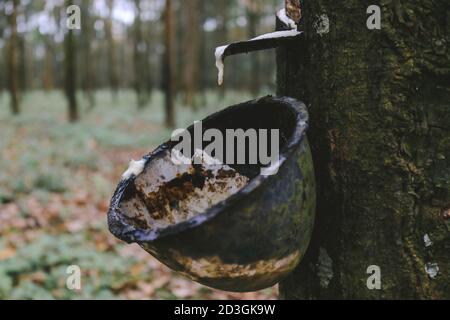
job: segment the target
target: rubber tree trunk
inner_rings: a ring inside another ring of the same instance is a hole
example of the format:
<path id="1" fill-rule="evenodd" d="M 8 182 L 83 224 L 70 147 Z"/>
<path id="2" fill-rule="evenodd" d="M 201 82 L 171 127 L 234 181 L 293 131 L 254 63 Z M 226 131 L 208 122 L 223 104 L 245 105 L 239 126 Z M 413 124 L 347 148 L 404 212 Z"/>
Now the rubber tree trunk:
<path id="1" fill-rule="evenodd" d="M 18 0 L 13 0 L 13 8 L 12 12 L 9 17 L 10 27 L 11 32 L 9 41 L 8 54 L 8 79 L 9 85 L 10 99 L 11 111 L 13 115 L 17 115 L 20 113 L 19 96 L 19 55 L 18 51 L 19 47 L 17 31 L 17 14 L 19 2 Z"/>
<path id="2" fill-rule="evenodd" d="M 448 2 L 444 0 L 430 0 L 417 2 L 380 0 L 382 24 L 380 30 L 368 30 L 366 22 L 370 15 L 365 12 L 371 1 L 350 0 L 345 2 L 317 0 L 304 2 L 302 27 L 305 31 L 304 40 L 298 45 L 278 50 L 278 93 L 295 97 L 302 100 L 309 106 L 310 124 L 308 135 L 313 151 L 318 187 L 317 219 L 311 245 L 299 268 L 280 287 L 281 297 L 291 299 L 390 299 L 450 299 L 450 111 L 450 46 L 449 31 L 450 11 L 443 10 Z M 378 266 L 381 273 L 381 290 L 368 288 L 368 266 Z M 329 33 L 326 27 L 329 18 Z"/>

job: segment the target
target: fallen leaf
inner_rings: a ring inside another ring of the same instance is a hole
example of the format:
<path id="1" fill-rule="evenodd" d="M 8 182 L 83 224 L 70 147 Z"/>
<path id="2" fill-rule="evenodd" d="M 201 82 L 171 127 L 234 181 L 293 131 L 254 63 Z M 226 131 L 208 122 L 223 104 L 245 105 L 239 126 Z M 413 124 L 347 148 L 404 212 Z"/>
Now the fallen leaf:
<path id="1" fill-rule="evenodd" d="M 5 248 L 7 249 L 0 250 L 0 261 L 9 259 L 10 258 L 16 255 L 16 250 L 12 248 Z"/>

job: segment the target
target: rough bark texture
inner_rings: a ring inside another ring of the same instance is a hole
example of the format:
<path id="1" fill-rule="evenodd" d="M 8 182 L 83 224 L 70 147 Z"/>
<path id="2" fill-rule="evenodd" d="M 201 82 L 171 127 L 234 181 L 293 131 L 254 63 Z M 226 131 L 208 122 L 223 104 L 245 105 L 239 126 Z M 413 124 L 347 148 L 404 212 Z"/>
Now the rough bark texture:
<path id="1" fill-rule="evenodd" d="M 11 112 L 15 115 L 20 114 L 19 97 L 19 62 L 18 47 L 17 24 L 17 13 L 19 2 L 18 0 L 13 0 L 13 10 L 9 18 L 10 23 L 10 27 L 11 33 L 9 41 L 8 60 L 8 80 L 9 84 Z"/>
<path id="2" fill-rule="evenodd" d="M 301 99 L 307 104 L 310 114 L 310 128 L 308 132 L 316 169 L 318 203 L 316 224 L 311 245 L 301 265 L 280 287 L 281 297 L 289 299 L 357 298 L 398 299 L 450 298 L 450 219 L 450 114 L 449 110 L 450 92 L 450 13 L 447 0 L 426 0 L 418 2 L 379 0 L 382 13 L 382 30 L 369 30 L 366 26 L 368 1 L 337 1 L 319 0 L 304 2 L 302 10 L 305 38 L 295 45 L 278 51 L 278 90 L 280 95 L 288 95 Z M 381 267 L 381 290 L 369 290 L 366 284 L 368 276 L 367 269 L 371 264 Z M 330 22 L 329 33 L 323 32 L 325 24 L 316 24 L 317 17 L 326 13 Z M 428 274 L 437 266 L 440 270 L 434 279 Z M 432 244 L 423 242 L 425 234 L 430 237 Z"/>

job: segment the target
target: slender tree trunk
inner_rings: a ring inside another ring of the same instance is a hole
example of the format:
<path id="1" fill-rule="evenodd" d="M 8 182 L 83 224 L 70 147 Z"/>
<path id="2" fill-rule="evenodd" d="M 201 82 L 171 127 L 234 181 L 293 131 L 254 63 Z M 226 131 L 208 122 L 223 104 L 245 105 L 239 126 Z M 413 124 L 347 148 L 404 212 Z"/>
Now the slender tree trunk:
<path id="1" fill-rule="evenodd" d="M 155 22 L 151 21 L 147 23 L 147 28 L 144 37 L 145 37 L 146 49 L 144 53 L 144 57 L 143 68 L 145 70 L 144 83 L 145 92 L 147 103 L 150 101 L 152 96 L 154 83 L 153 74 L 151 71 L 152 65 L 151 63 L 152 55 L 154 55 L 154 47 L 152 47 L 152 43 L 154 23 Z"/>
<path id="2" fill-rule="evenodd" d="M 173 16 L 177 23 L 174 26 L 174 43 L 181 44 L 174 47 L 174 56 L 180 57 L 174 60 L 175 64 L 174 73 L 177 77 L 179 76 L 180 80 L 175 82 L 175 90 L 177 93 L 184 90 L 184 58 L 186 53 L 184 45 L 185 38 L 189 36 L 185 30 L 186 26 L 185 22 L 187 17 L 185 10 L 185 7 L 187 7 L 187 0 L 181 1 L 182 2 L 172 0 Z"/>
<path id="3" fill-rule="evenodd" d="M 380 1 L 382 22 L 381 30 L 369 30 L 366 25 L 368 1 L 364 7 L 359 0 L 350 0 L 345 2 L 318 0 L 304 2 L 303 10 L 305 37 L 301 43 L 278 51 L 278 93 L 302 99 L 309 106 L 310 126 L 308 133 L 316 168 L 318 205 L 316 224 L 311 245 L 299 269 L 280 285 L 281 297 L 291 299 L 323 299 L 327 298 L 374 299 L 431 299 L 450 298 L 450 236 L 450 108 L 450 55 L 448 23 L 450 11 L 441 10 L 449 3 L 445 0 L 431 0 L 420 2 Z M 369 266 L 378 266 L 381 273 L 381 290 L 371 290 L 367 285 Z M 326 16 L 331 26 L 327 32 Z"/>
<path id="4" fill-rule="evenodd" d="M 68 118 L 70 122 L 76 122 L 79 118 L 77 102 L 76 93 L 77 74 L 76 57 L 76 47 L 73 30 L 69 29 L 67 32 L 65 39 L 65 90 L 68 101 Z"/>
<path id="5" fill-rule="evenodd" d="M 84 92 L 85 97 L 87 98 L 89 109 L 95 108 L 94 78 L 94 71 L 92 63 L 93 56 L 91 51 L 92 31 L 92 20 L 90 16 L 89 9 L 91 4 L 91 0 L 83 0 L 82 15 L 82 30 L 83 30 L 81 34 L 83 58 L 83 79 L 82 88 Z M 114 81 L 111 81 L 111 88 L 113 85 Z M 114 66 L 110 64 L 110 68 L 114 68 Z M 110 79 L 114 77 L 110 75 Z"/>
<path id="6" fill-rule="evenodd" d="M 12 114 L 17 115 L 20 113 L 19 96 L 19 65 L 18 46 L 17 23 L 17 13 L 19 4 L 19 0 L 13 0 L 13 10 L 9 18 L 11 34 L 10 33 L 8 56 L 8 78 L 10 95 L 10 99 L 11 110 Z"/>
<path id="7" fill-rule="evenodd" d="M 113 11 L 115 3 L 115 0 L 109 0 L 108 3 L 109 12 L 109 16 L 106 22 L 105 29 L 105 33 L 107 38 L 108 46 L 108 59 L 109 83 L 112 95 L 114 99 L 117 99 L 118 89 L 117 61 L 116 46 L 114 37 L 113 32 Z"/>
<path id="8" fill-rule="evenodd" d="M 120 81 L 120 85 L 134 90 L 134 71 L 130 72 L 130 66 L 133 67 L 132 63 L 129 62 L 133 59 L 134 45 L 134 40 L 132 40 L 132 35 L 130 35 L 127 40 L 124 40 L 124 45 L 120 46 L 119 65 L 119 72 L 121 76 Z"/>
<path id="9" fill-rule="evenodd" d="M 45 39 L 45 54 L 44 61 L 43 80 L 42 78 L 43 83 L 43 87 L 46 92 L 50 91 L 54 87 L 53 66 L 54 61 L 53 54 L 53 49 L 49 39 Z"/>
<path id="10" fill-rule="evenodd" d="M 7 61 L 4 46 L 0 52 L 0 57 L 1 57 L 0 61 L 0 69 L 2 70 L 6 70 Z M 0 73 L 0 100 L 6 88 L 6 81 L 5 72 L 1 72 L 3 73 Z M 5 25 L 2 23 L 0 23 L 0 38 L 4 39 L 4 31 Z"/>
<path id="11" fill-rule="evenodd" d="M 174 27 L 173 6 L 172 0 L 166 0 L 165 15 L 164 13 L 165 27 L 164 35 L 165 41 L 165 48 L 164 61 L 163 65 L 164 69 L 163 73 L 164 79 L 165 105 L 166 116 L 165 123 L 167 127 L 171 128 L 175 126 L 174 97 L 175 99 L 175 77 L 174 73 L 175 67 L 175 59 L 174 52 L 175 54 L 174 39 Z"/>
<path id="12" fill-rule="evenodd" d="M 201 32 L 199 29 L 199 0 L 186 0 L 186 3 L 183 7 L 183 11 L 186 15 L 185 24 L 186 22 L 186 31 L 184 39 L 184 53 L 183 76 L 185 96 L 185 104 L 194 108 L 195 108 L 195 96 L 197 92 L 199 68 L 198 64 L 199 44 L 199 33 Z"/>
<path id="13" fill-rule="evenodd" d="M 201 92 L 200 99 L 201 97 L 201 104 L 205 105 L 207 101 L 207 90 L 209 86 L 209 80 L 208 73 L 204 72 L 206 69 L 207 61 L 207 57 L 211 57 L 211 53 L 207 49 L 207 38 L 206 33 L 203 29 L 203 26 L 207 18 L 206 8 L 206 4 L 204 1 L 200 1 L 199 6 L 199 22 L 200 26 L 199 41 L 199 54 L 197 58 L 200 72 L 199 71 L 198 87 L 199 85 L 198 91 Z"/>
<path id="14" fill-rule="evenodd" d="M 219 17 L 218 38 L 218 43 L 219 43 L 224 45 L 228 43 L 228 33 L 229 9 L 230 1 L 228 0 L 217 0 L 219 1 L 218 6 L 219 11 L 218 12 L 220 16 Z M 226 78 L 225 80 L 218 90 L 220 90 L 220 94 L 223 98 L 225 96 L 227 89 L 227 83 Z"/>
<path id="15" fill-rule="evenodd" d="M 249 0 L 247 8 L 248 34 L 249 38 L 255 38 L 258 34 L 258 30 L 257 32 L 260 11 L 259 6 L 260 5 L 259 0 Z M 257 96 L 259 94 L 261 85 L 260 72 L 260 52 L 255 52 L 251 59 L 251 64 L 250 90 L 253 96 Z"/>
<path id="16" fill-rule="evenodd" d="M 60 53 L 58 46 L 53 46 L 53 42 L 50 38 L 50 43 L 52 44 L 53 54 L 54 54 L 53 65 L 54 84 L 55 88 L 61 89 L 65 89 L 65 61 L 61 61 L 55 57 Z M 63 15 L 65 16 L 61 10 L 61 6 L 55 6 L 52 11 L 52 14 L 55 20 L 57 29 L 56 32 L 62 32 L 61 28 L 63 21 Z M 71 5 L 68 1 L 65 5 Z M 65 43 L 62 50 L 65 51 Z"/>
<path id="17" fill-rule="evenodd" d="M 148 46 L 144 40 L 142 29 L 141 13 L 140 0 L 135 0 L 136 14 L 134 29 L 134 63 L 135 77 L 134 84 L 139 108 L 143 108 L 148 101 L 146 91 L 146 84 L 147 80 L 146 76 L 145 59 L 148 57 L 144 57 L 145 52 L 147 52 L 146 46 Z"/>
<path id="18" fill-rule="evenodd" d="M 32 62 L 32 54 L 30 54 L 29 47 L 27 43 L 27 34 L 23 34 L 18 38 L 19 46 L 19 77 L 20 91 L 22 94 L 29 90 L 31 86 L 31 80 L 33 79 L 33 75 L 30 66 Z M 24 21 L 29 21 L 30 17 L 31 9 L 31 5 L 24 5 L 22 12 Z"/>
<path id="19" fill-rule="evenodd" d="M 26 47 L 25 36 L 23 35 L 19 37 L 18 36 L 18 41 L 19 47 L 18 45 L 19 63 L 19 89 L 22 94 L 24 94 L 27 90 L 28 85 L 27 82 L 27 66 Z"/>

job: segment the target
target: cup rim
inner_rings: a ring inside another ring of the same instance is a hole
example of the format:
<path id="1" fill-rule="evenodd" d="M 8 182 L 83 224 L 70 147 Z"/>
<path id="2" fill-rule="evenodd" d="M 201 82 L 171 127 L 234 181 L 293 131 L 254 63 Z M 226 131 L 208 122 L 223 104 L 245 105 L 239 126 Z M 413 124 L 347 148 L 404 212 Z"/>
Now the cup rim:
<path id="1" fill-rule="evenodd" d="M 266 176 L 259 174 L 251 179 L 249 183 L 236 193 L 201 213 L 185 221 L 162 228 L 150 229 L 143 229 L 130 224 L 125 217 L 120 207 L 123 196 L 129 185 L 134 182 L 136 176 L 133 175 L 127 179 L 121 181 L 115 191 L 111 201 L 108 213 L 108 224 L 110 232 L 119 239 L 129 243 L 152 243 L 159 239 L 197 227 L 211 220 L 225 210 L 256 191 L 278 175 Z M 280 171 L 289 157 L 304 140 L 308 126 L 309 117 L 307 109 L 304 103 L 294 98 L 282 96 L 282 97 L 265 96 L 261 98 L 256 99 L 228 107 L 205 118 L 203 122 L 212 121 L 226 112 L 231 112 L 244 107 L 255 107 L 259 104 L 266 103 L 276 103 L 291 109 L 296 113 L 296 124 L 293 133 L 289 138 L 284 148 L 280 153 Z M 146 168 L 151 161 L 169 149 L 168 142 L 166 142 L 149 154 L 144 156 L 145 164 Z"/>

